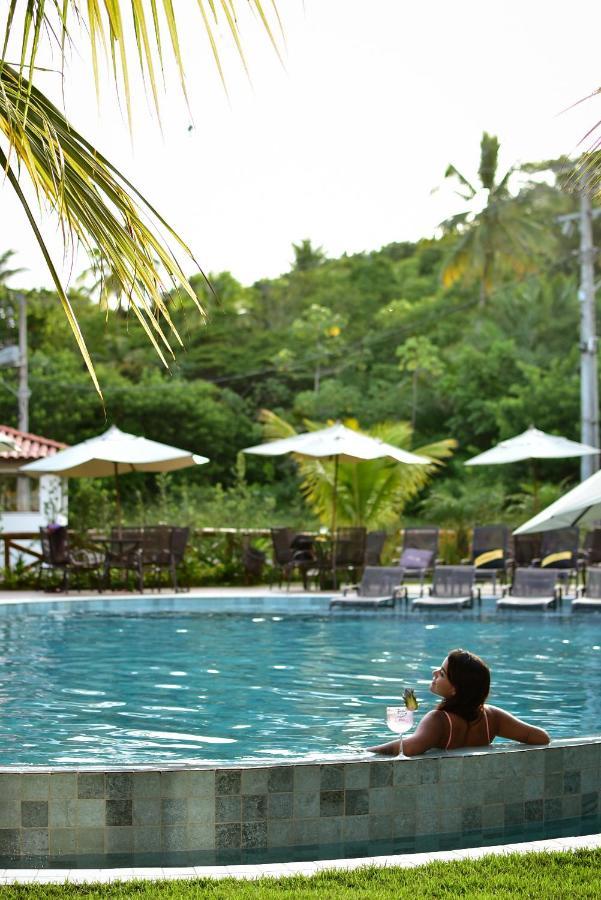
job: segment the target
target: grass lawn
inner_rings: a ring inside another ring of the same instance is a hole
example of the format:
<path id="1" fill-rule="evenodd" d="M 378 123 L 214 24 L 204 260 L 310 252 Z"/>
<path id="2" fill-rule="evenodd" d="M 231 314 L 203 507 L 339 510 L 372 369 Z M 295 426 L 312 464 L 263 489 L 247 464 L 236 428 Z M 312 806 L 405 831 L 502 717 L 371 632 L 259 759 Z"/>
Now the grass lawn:
<path id="1" fill-rule="evenodd" d="M 103 885 L 42 885 L 5 886 L 0 889 L 1 900 L 34 900 L 40 898 L 124 898 L 172 900 L 191 900 L 197 898 L 270 900 L 281 897 L 336 900 L 340 898 L 366 898 L 398 900 L 422 898 L 521 898 L 570 900 L 574 898 L 601 898 L 601 849 L 588 851 L 501 856 L 489 856 L 482 859 L 432 863 L 412 869 L 388 868 L 372 868 L 353 871 L 326 872 L 310 877 L 268 878 L 252 881 L 199 879 L 191 881 L 126 882 Z"/>

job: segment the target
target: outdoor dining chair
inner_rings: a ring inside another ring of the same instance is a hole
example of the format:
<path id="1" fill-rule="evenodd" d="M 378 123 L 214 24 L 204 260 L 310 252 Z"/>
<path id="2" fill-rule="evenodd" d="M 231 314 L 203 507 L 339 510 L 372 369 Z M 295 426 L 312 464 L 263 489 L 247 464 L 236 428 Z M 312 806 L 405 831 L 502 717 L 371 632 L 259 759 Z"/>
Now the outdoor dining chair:
<path id="1" fill-rule="evenodd" d="M 69 590 L 71 575 L 77 578 L 86 573 L 95 581 L 97 588 L 101 591 L 102 584 L 101 573 L 103 562 L 103 555 L 88 548 L 72 546 L 66 526 L 56 526 L 54 527 L 40 527 L 39 531 L 42 551 L 42 558 L 40 563 L 38 579 L 40 586 L 45 583 L 47 590 L 49 583 L 48 578 L 58 571 L 62 574 L 60 589 L 65 592 Z"/>
<path id="2" fill-rule="evenodd" d="M 481 596 L 480 589 L 475 587 L 475 567 L 466 565 L 452 566 L 440 565 L 435 567 L 433 575 L 433 583 L 427 594 L 414 599 L 411 603 L 412 609 L 422 608 L 457 609 L 472 608 L 475 600 L 481 605 Z"/>
<path id="3" fill-rule="evenodd" d="M 343 596 L 333 598 L 330 602 L 330 609 L 337 608 L 367 608 L 394 607 L 397 601 L 402 595 L 403 568 L 399 567 L 366 566 L 359 584 L 343 589 Z"/>
<path id="4" fill-rule="evenodd" d="M 561 605 L 562 595 L 561 587 L 557 587 L 557 571 L 548 568 L 523 567 L 515 570 L 513 583 L 510 589 L 504 588 L 503 595 L 496 603 L 497 609 L 549 609 Z"/>
<path id="5" fill-rule="evenodd" d="M 315 567 L 316 563 L 312 537 L 288 527 L 270 528 L 273 552 L 273 567 L 278 571 L 279 585 L 281 589 L 283 579 L 286 581 L 288 591 L 293 573 L 296 569 L 301 576 L 304 590 L 308 589 L 308 571 Z"/>

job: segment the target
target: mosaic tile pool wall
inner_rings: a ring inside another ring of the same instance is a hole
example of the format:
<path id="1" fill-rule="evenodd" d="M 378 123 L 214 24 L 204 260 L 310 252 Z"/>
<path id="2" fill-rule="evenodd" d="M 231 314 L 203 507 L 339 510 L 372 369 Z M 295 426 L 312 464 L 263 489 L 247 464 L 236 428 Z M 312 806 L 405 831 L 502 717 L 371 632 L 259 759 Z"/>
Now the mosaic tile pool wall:
<path id="1" fill-rule="evenodd" d="M 137 853 L 160 853 L 281 848 L 301 848 L 308 845 L 385 840 L 432 833 L 475 832 L 483 829 L 592 816 L 599 813 L 601 742 L 601 737 L 558 741 L 549 747 L 535 748 L 506 744 L 478 750 L 432 753 L 416 758 L 375 759 L 307 764 L 288 764 L 241 768 L 208 768 L 121 770 L 0 768 L 0 858 L 56 857 Z"/>

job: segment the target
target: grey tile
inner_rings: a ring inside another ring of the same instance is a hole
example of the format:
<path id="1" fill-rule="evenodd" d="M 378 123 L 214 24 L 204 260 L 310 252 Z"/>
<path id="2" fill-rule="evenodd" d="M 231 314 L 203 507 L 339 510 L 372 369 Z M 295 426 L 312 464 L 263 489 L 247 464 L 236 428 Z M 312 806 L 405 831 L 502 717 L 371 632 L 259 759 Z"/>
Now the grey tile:
<path id="1" fill-rule="evenodd" d="M 318 791 L 320 787 L 321 774 L 319 765 L 299 765 L 294 767 L 294 774 L 293 779 L 294 787 L 294 791 Z"/>
<path id="2" fill-rule="evenodd" d="M 104 827 L 81 827 L 77 829 L 77 847 L 80 854 L 104 853 L 104 845 L 105 831 Z"/>
<path id="3" fill-rule="evenodd" d="M 241 790 L 241 772 L 237 770 L 216 771 L 215 784 L 215 791 L 216 795 L 239 795 Z"/>
<path id="4" fill-rule="evenodd" d="M 268 818 L 273 819 L 279 818 L 286 819 L 292 818 L 293 814 L 293 795 L 290 791 L 286 793 L 272 793 L 268 795 Z"/>
<path id="5" fill-rule="evenodd" d="M 0 856 L 12 856 L 19 853 L 20 845 L 20 839 L 21 833 L 20 829 L 14 828 L 0 828 Z"/>
<path id="6" fill-rule="evenodd" d="M 162 849 L 168 851 L 182 851 L 186 849 L 187 845 L 187 828 L 183 825 L 178 826 L 163 826 L 161 829 L 161 841 Z"/>
<path id="7" fill-rule="evenodd" d="M 241 813 L 241 820 L 243 823 L 248 822 L 256 822 L 265 820 L 267 817 L 267 794 L 254 795 L 242 796 Z"/>
<path id="8" fill-rule="evenodd" d="M 505 803 L 505 813 L 504 818 L 505 826 L 509 826 L 521 824 L 524 822 L 524 818 L 525 812 L 524 807 L 524 803 Z"/>
<path id="9" fill-rule="evenodd" d="M 563 775 L 560 773 L 547 773 L 545 776 L 545 798 L 549 798 L 560 797 L 563 793 Z"/>
<path id="10" fill-rule="evenodd" d="M 438 798 L 438 804 L 441 809 L 447 809 L 462 806 L 465 793 L 465 786 L 460 782 L 453 782 L 449 783 L 443 782 L 443 786 Z"/>
<path id="11" fill-rule="evenodd" d="M 293 795 L 293 816 L 295 819 L 306 818 L 314 818 L 319 816 L 320 795 L 318 791 L 310 792 L 295 792 Z"/>
<path id="12" fill-rule="evenodd" d="M 120 799 L 131 798 L 133 785 L 133 777 L 131 773 L 118 772 L 120 773 L 105 773 L 105 790 L 106 798 L 115 799 Z"/>
<path id="13" fill-rule="evenodd" d="M 320 781 L 320 791 L 336 790 L 344 789 L 345 774 L 343 765 L 326 764 L 321 766 Z"/>
<path id="14" fill-rule="evenodd" d="M 415 804 L 417 812 L 427 810 L 431 810 L 436 809 L 439 805 L 439 791 L 433 789 L 437 786 L 429 786 L 429 789 L 422 789 L 417 791 Z M 470 800 L 472 799 L 470 795 Z"/>
<path id="15" fill-rule="evenodd" d="M 396 806 L 396 797 L 393 788 L 374 788 L 369 790 L 369 813 L 373 815 L 392 814 L 397 811 Z"/>
<path id="16" fill-rule="evenodd" d="M 488 760 L 488 778 L 503 778 L 506 771 L 506 761 L 509 754 L 506 752 L 499 751 L 490 753 Z M 469 760 L 465 759 L 464 780 L 470 780 L 466 778 L 465 771 L 469 771 Z"/>
<path id="17" fill-rule="evenodd" d="M 188 774 L 188 788 L 190 797 L 213 797 L 215 793 L 216 774 L 214 770 L 203 770 L 201 771 L 193 771 Z"/>
<path id="18" fill-rule="evenodd" d="M 31 801 L 23 800 L 21 804 L 21 823 L 23 828 L 47 828 L 48 824 L 48 801 Z"/>
<path id="19" fill-rule="evenodd" d="M 7 828 L 20 827 L 21 823 L 21 800 L 2 800 L 0 802 L 0 828 Z"/>
<path id="20" fill-rule="evenodd" d="M 243 769 L 241 775 L 241 791 L 242 795 L 258 795 L 267 793 L 268 769 L 264 768 L 258 769 Z"/>
<path id="21" fill-rule="evenodd" d="M 81 799 L 96 800 L 103 799 L 105 795 L 105 791 L 104 774 L 90 773 L 79 773 L 78 778 L 78 791 L 77 796 Z"/>
<path id="22" fill-rule="evenodd" d="M 389 815 L 369 815 L 369 840 L 380 840 L 392 837 L 393 831 L 393 816 Z"/>
<path id="23" fill-rule="evenodd" d="M 545 775 L 552 773 L 561 773 L 564 767 L 563 760 L 563 749 L 550 747 L 545 750 L 544 757 L 544 765 Z"/>
<path id="24" fill-rule="evenodd" d="M 369 816 L 365 815 L 358 816 L 344 817 L 342 829 L 342 840 L 350 842 L 369 840 Z"/>
<path id="25" fill-rule="evenodd" d="M 499 802 L 500 803 L 488 804 L 482 807 L 482 828 L 491 828 L 497 826 L 504 827 L 505 807 L 503 803 Z"/>
<path id="26" fill-rule="evenodd" d="M 582 815 L 592 815 L 598 812 L 599 805 L 598 800 L 599 797 L 598 792 L 589 792 L 591 793 L 582 794 L 581 803 L 581 809 Z"/>
<path id="27" fill-rule="evenodd" d="M 579 794 L 581 791 L 581 774 L 580 770 L 564 771 L 563 782 L 563 790 L 564 794 Z"/>
<path id="28" fill-rule="evenodd" d="M 77 824 L 77 800 L 73 799 L 53 799 L 49 801 L 49 812 L 48 823 L 51 828 L 59 828 L 61 829 L 75 827 Z"/>
<path id="29" fill-rule="evenodd" d="M 601 780 L 599 776 L 599 770 L 587 768 L 582 770 L 581 775 L 581 789 L 582 793 L 587 793 L 598 790 L 600 786 Z"/>
<path id="30" fill-rule="evenodd" d="M 215 827 L 215 845 L 217 849 L 233 849 L 240 848 L 241 844 L 241 825 L 239 824 L 217 824 Z"/>
<path id="31" fill-rule="evenodd" d="M 526 761 L 528 754 L 532 751 L 512 751 L 507 754 L 505 770 L 505 774 L 511 778 L 515 777 L 524 778 L 526 771 Z"/>
<path id="32" fill-rule="evenodd" d="M 488 755 L 480 754 L 475 754 L 464 757 L 463 780 L 469 782 L 483 780 L 492 776 L 491 769 L 492 767 Z"/>
<path id="33" fill-rule="evenodd" d="M 275 820 L 271 821 L 267 820 L 267 833 L 268 847 L 286 847 L 295 844 L 295 826 L 293 820 Z"/>
<path id="34" fill-rule="evenodd" d="M 446 785 L 452 782 L 461 782 L 463 778 L 464 759 L 461 757 L 454 757 L 450 756 L 439 759 L 440 780 Z"/>
<path id="35" fill-rule="evenodd" d="M 370 764 L 364 762 L 344 765 L 344 785 L 346 789 L 359 789 L 369 787 L 370 775 Z"/>
<path id="36" fill-rule="evenodd" d="M 161 801 L 161 823 L 163 826 L 186 825 L 188 818 L 188 809 L 187 800 L 183 799 L 162 798 Z"/>
<path id="37" fill-rule="evenodd" d="M 49 850 L 49 836 L 47 828 L 29 828 L 22 831 L 21 842 L 21 847 L 23 855 L 44 856 L 48 854 Z"/>
<path id="38" fill-rule="evenodd" d="M 580 794 L 565 794 L 562 799 L 562 817 L 574 819 L 580 817 L 582 803 Z"/>
<path id="39" fill-rule="evenodd" d="M 344 806 L 344 812 L 346 816 L 367 816 L 369 813 L 369 790 L 365 788 L 356 790 L 346 790 L 344 794 L 345 805 Z"/>
<path id="40" fill-rule="evenodd" d="M 77 809 L 77 818 L 79 827 L 96 827 L 105 825 L 106 800 L 94 799 L 78 800 Z"/>
<path id="41" fill-rule="evenodd" d="M 316 844 L 317 842 L 319 819 L 303 819 L 294 821 L 294 843 L 298 845 Z M 277 844 L 272 845 L 277 847 Z"/>
<path id="42" fill-rule="evenodd" d="M 428 809 L 416 810 L 415 825 L 416 834 L 431 834 L 439 832 L 439 812 L 438 808 L 426 808 Z"/>
<path id="43" fill-rule="evenodd" d="M 135 826 L 153 826 L 158 827 L 161 823 L 161 801 L 156 797 L 152 798 L 134 797 L 132 805 L 132 824 Z"/>
<path id="44" fill-rule="evenodd" d="M 440 771 L 438 759 L 422 759 L 420 763 L 418 774 L 418 784 L 428 784 L 437 783 L 439 780 L 439 775 Z M 465 767 L 464 769 L 464 779 L 465 777 Z"/>
<path id="45" fill-rule="evenodd" d="M 132 794 L 134 798 L 147 799 L 160 797 L 161 791 L 161 774 L 158 772 L 133 773 L 132 790 Z"/>
<path id="46" fill-rule="evenodd" d="M 267 822 L 250 822 L 248 823 L 243 823 L 241 827 L 241 848 L 266 848 L 268 844 Z"/>
<path id="47" fill-rule="evenodd" d="M 54 828 L 49 830 L 49 853 L 53 856 L 63 856 L 75 854 L 77 851 L 77 832 L 75 828 Z"/>
<path id="48" fill-rule="evenodd" d="M 552 821 L 559 820 L 562 816 L 562 808 L 561 799 L 557 798 L 550 799 L 545 799 L 544 804 L 544 821 Z"/>
<path id="49" fill-rule="evenodd" d="M 535 800 L 527 800 L 524 805 L 524 817 L 526 822 L 542 821 L 544 812 L 544 801 L 540 798 Z"/>
<path id="50" fill-rule="evenodd" d="M 214 849 L 215 845 L 215 831 L 214 822 L 204 823 L 188 824 L 186 831 L 187 849 L 195 851 L 210 850 Z"/>
<path id="51" fill-rule="evenodd" d="M 20 799 L 22 795 L 21 788 L 22 783 L 20 774 L 0 774 L 0 798 L 4 801 Z"/>
<path id="52" fill-rule="evenodd" d="M 482 829 L 482 806 L 465 806 L 462 810 L 462 832 Z"/>
<path id="53" fill-rule="evenodd" d="M 240 796 L 218 796 L 215 801 L 215 823 L 240 823 L 241 815 L 241 800 Z"/>
<path id="54" fill-rule="evenodd" d="M 524 778 L 516 776 L 511 778 L 507 778 L 504 784 L 504 799 L 506 803 L 515 802 L 522 802 L 524 799 Z"/>
<path id="55" fill-rule="evenodd" d="M 333 817 L 329 818 L 321 818 L 318 820 L 317 831 L 318 840 L 320 844 L 331 844 L 340 842 L 342 839 L 342 827 L 343 819 L 340 817 Z"/>
<path id="56" fill-rule="evenodd" d="M 343 815 L 344 811 L 344 791 L 340 790 L 335 790 L 331 791 L 320 791 L 320 817 L 334 817 Z"/>
<path id="57" fill-rule="evenodd" d="M 389 761 L 370 762 L 370 787 L 375 788 L 380 788 L 393 785 L 393 763 Z"/>
<path id="58" fill-rule="evenodd" d="M 134 829 L 130 826 L 116 826 L 105 828 L 105 847 L 107 853 L 129 853 L 133 851 L 133 833 Z"/>
<path id="59" fill-rule="evenodd" d="M 419 760 L 400 760 L 394 763 L 393 768 L 393 785 L 416 785 L 418 782 Z"/>
<path id="60" fill-rule="evenodd" d="M 132 801 L 130 797 L 129 799 L 106 799 L 105 824 L 108 826 L 132 826 Z"/>
<path id="61" fill-rule="evenodd" d="M 51 773 L 49 783 L 49 795 L 50 799 L 60 799 L 71 800 L 77 798 L 78 784 L 77 773 Z"/>
<path id="62" fill-rule="evenodd" d="M 540 775 L 536 775 L 534 776 L 526 776 L 524 780 L 524 800 L 530 800 L 540 799 L 544 798 L 544 776 Z"/>
<path id="63" fill-rule="evenodd" d="M 160 852 L 161 848 L 161 827 L 156 826 L 139 826 L 133 828 L 133 850 L 138 853 L 145 852 Z"/>
<path id="64" fill-rule="evenodd" d="M 421 794 L 423 789 L 415 785 L 407 785 L 405 786 L 397 786 L 392 788 L 392 804 L 394 812 L 415 809 L 417 796 Z"/>
<path id="65" fill-rule="evenodd" d="M 447 809 L 440 807 L 438 811 L 438 823 L 437 830 L 442 834 L 454 833 L 455 834 L 461 832 L 462 822 L 462 809 L 458 807 L 453 807 Z M 405 829 L 398 834 L 401 836 L 414 833 L 415 829 L 414 826 L 413 831 Z"/>
<path id="66" fill-rule="evenodd" d="M 26 800 L 49 800 L 49 775 L 45 774 L 28 774 L 22 776 L 21 787 L 21 799 Z"/>
<path id="67" fill-rule="evenodd" d="M 268 770 L 268 793 L 292 792 L 294 784 L 294 767 L 290 766 L 286 767 L 273 767 Z"/>
<path id="68" fill-rule="evenodd" d="M 188 800 L 188 817 L 190 823 L 200 824 L 205 823 L 214 823 L 215 817 L 215 801 L 213 797 L 193 797 Z"/>

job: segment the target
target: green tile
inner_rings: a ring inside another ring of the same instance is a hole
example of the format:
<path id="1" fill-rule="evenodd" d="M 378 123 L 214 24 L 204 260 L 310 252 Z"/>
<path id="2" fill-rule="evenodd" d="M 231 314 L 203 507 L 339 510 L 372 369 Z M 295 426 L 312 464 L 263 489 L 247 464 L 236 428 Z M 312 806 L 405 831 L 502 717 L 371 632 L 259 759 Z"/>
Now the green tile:
<path id="1" fill-rule="evenodd" d="M 505 826 L 510 826 L 522 824 L 524 822 L 525 808 L 524 803 L 505 803 L 505 813 L 504 818 Z"/>
<path id="2" fill-rule="evenodd" d="M 0 774 L 0 797 L 2 801 L 14 800 L 22 798 L 22 780 L 20 774 Z"/>
<path id="3" fill-rule="evenodd" d="M 133 851 L 138 853 L 147 852 L 161 852 L 161 828 L 158 826 L 133 826 Z"/>
<path id="4" fill-rule="evenodd" d="M 37 800 L 23 800 L 21 803 L 21 824 L 23 828 L 47 828 L 48 824 L 48 800 L 41 801 Z"/>
<path id="5" fill-rule="evenodd" d="M 133 833 L 134 829 L 130 826 L 113 826 L 105 828 L 105 847 L 107 853 L 131 853 L 133 850 Z"/>
<path id="6" fill-rule="evenodd" d="M 340 790 L 344 788 L 345 776 L 344 766 L 340 765 L 327 764 L 321 766 L 320 790 L 324 791 L 333 790 Z"/>
<path id="7" fill-rule="evenodd" d="M 344 812 L 346 817 L 363 816 L 369 815 L 369 790 L 366 788 L 354 790 L 346 790 L 344 793 Z"/>
<path id="8" fill-rule="evenodd" d="M 343 820 L 342 833 L 342 839 L 347 842 L 369 840 L 369 815 L 357 815 L 355 816 L 347 817 Z"/>
<path id="9" fill-rule="evenodd" d="M 188 850 L 198 851 L 215 849 L 215 827 L 213 823 L 189 824 L 186 829 L 186 845 Z"/>
<path id="10" fill-rule="evenodd" d="M 242 823 L 264 821 L 267 817 L 267 794 L 254 795 L 242 796 L 241 807 L 241 819 Z M 270 801 L 274 797 L 279 795 L 270 795 Z M 265 832 L 265 840 L 267 839 Z M 286 816 L 288 819 L 290 816 Z"/>
<path id="11" fill-rule="evenodd" d="M 318 791 L 320 788 L 320 783 L 321 775 L 319 766 L 311 765 L 296 765 L 294 769 L 293 783 L 295 792 Z"/>
<path id="12" fill-rule="evenodd" d="M 215 800 L 215 823 L 240 823 L 241 819 L 241 800 L 240 796 L 218 796 Z"/>
<path id="13" fill-rule="evenodd" d="M 391 761 L 370 762 L 370 779 L 369 784 L 371 788 L 382 788 L 393 785 L 393 777 L 394 767 Z"/>
<path id="14" fill-rule="evenodd" d="M 431 834 L 439 831 L 439 811 L 437 807 L 419 810 L 416 810 L 416 816 L 415 823 L 416 834 Z"/>
<path id="15" fill-rule="evenodd" d="M 268 820 L 267 825 L 267 833 L 268 847 L 286 847 L 295 844 L 295 823 L 291 820 Z"/>
<path id="16" fill-rule="evenodd" d="M 397 812 L 396 796 L 392 788 L 372 788 L 369 792 L 369 811 L 370 815 L 376 815 L 391 814 Z"/>
<path id="17" fill-rule="evenodd" d="M 416 785 L 418 782 L 419 760 L 401 760 L 393 764 L 393 785 Z"/>
<path id="18" fill-rule="evenodd" d="M 188 809 L 187 800 L 183 799 L 163 798 L 161 801 L 161 825 L 166 826 L 185 825 L 188 820 Z"/>
<path id="19" fill-rule="evenodd" d="M 49 834 L 47 828 L 28 828 L 22 830 L 21 839 L 21 848 L 23 856 L 46 856 L 49 851 Z"/>
<path id="20" fill-rule="evenodd" d="M 506 761 L 509 754 L 506 752 L 498 751 L 496 752 L 490 752 L 488 759 L 488 778 L 503 778 L 506 771 Z M 466 777 L 464 770 L 464 781 L 469 781 L 470 778 Z"/>
<path id="21" fill-rule="evenodd" d="M 462 820 L 462 809 L 459 807 L 444 808 L 439 806 L 438 817 L 438 824 L 437 828 L 440 833 L 444 834 L 461 832 Z M 402 832 L 399 832 L 399 836 L 406 836 L 412 834 L 412 831 L 406 829 Z"/>
<path id="22" fill-rule="evenodd" d="M 359 789 L 369 787 L 370 773 L 370 763 L 355 763 L 344 765 L 344 787 L 347 789 Z"/>
<path id="23" fill-rule="evenodd" d="M 0 799 L 0 828 L 4 829 L 9 828 L 16 828 L 21 826 L 21 802 L 18 800 L 6 800 Z"/>
<path id="24" fill-rule="evenodd" d="M 161 791 L 161 776 L 159 772 L 145 772 L 143 773 L 134 773 L 132 784 L 132 794 L 134 798 L 141 798 L 147 799 L 160 797 Z"/>
<path id="25" fill-rule="evenodd" d="M 215 816 L 215 801 L 214 797 L 191 797 L 188 801 L 188 817 L 189 823 L 210 823 L 213 827 Z"/>
<path id="26" fill-rule="evenodd" d="M 14 856 L 19 855 L 20 851 L 21 829 L 19 828 L 0 828 L 0 856 Z"/>
<path id="27" fill-rule="evenodd" d="M 215 794 L 215 776 L 216 774 L 214 770 L 208 770 L 204 771 L 194 771 L 187 773 L 188 789 L 188 797 L 205 797 L 209 796 L 213 798 Z"/>
<path id="28" fill-rule="evenodd" d="M 524 805 L 524 817 L 526 822 L 542 821 L 544 813 L 544 803 L 543 799 L 537 799 L 535 800 L 527 800 Z"/>
<path id="29" fill-rule="evenodd" d="M 461 828 L 462 832 L 482 829 L 482 805 L 468 805 L 463 807 L 462 812 Z"/>
<path id="30" fill-rule="evenodd" d="M 599 795 L 597 791 L 593 791 L 595 792 L 583 793 L 581 799 L 581 813 L 583 816 L 592 815 L 598 812 L 599 806 Z"/>
<path id="31" fill-rule="evenodd" d="M 593 791 L 598 790 L 601 781 L 598 770 L 587 768 L 582 770 L 581 775 L 581 790 L 583 794 Z"/>
<path id="32" fill-rule="evenodd" d="M 292 792 L 294 785 L 294 766 L 288 766 L 286 767 L 272 767 L 268 769 L 268 792 L 272 793 Z"/>
<path id="33" fill-rule="evenodd" d="M 75 828 L 51 828 L 49 831 L 49 852 L 51 856 L 63 856 L 75 854 L 77 851 L 77 832 Z"/>
<path id="34" fill-rule="evenodd" d="M 429 784 L 438 783 L 440 772 L 439 759 L 426 759 L 419 760 L 418 779 L 418 784 Z M 465 777 L 465 760 L 464 762 L 464 779 Z"/>
<path id="35" fill-rule="evenodd" d="M 270 819 L 290 819 L 293 815 L 293 795 L 291 791 L 284 793 L 271 793 L 268 795 L 267 816 Z"/>
<path id="36" fill-rule="evenodd" d="M 77 829 L 77 845 L 78 853 L 82 854 L 91 854 L 104 853 L 104 849 L 105 831 L 104 827 L 81 827 Z"/>
<path id="37" fill-rule="evenodd" d="M 441 809 L 448 809 L 461 806 L 465 795 L 465 786 L 460 782 L 452 782 L 448 783 L 443 779 L 441 782 L 441 789 L 438 798 L 438 804 Z"/>
<path id="38" fill-rule="evenodd" d="M 503 793 L 505 802 L 523 802 L 524 798 L 524 778 L 516 776 L 505 780 Z"/>
<path id="39" fill-rule="evenodd" d="M 582 803 L 580 794 L 565 794 L 562 799 L 562 814 L 563 818 L 575 818 L 580 817 Z"/>
<path id="40" fill-rule="evenodd" d="M 461 782 L 463 778 L 464 760 L 462 757 L 454 757 L 450 756 L 439 759 L 440 780 L 446 785 L 452 782 Z"/>
<path id="41" fill-rule="evenodd" d="M 545 798 L 560 797 L 563 793 L 563 777 L 561 773 L 547 773 L 545 776 L 544 792 Z"/>
<path id="42" fill-rule="evenodd" d="M 524 778 L 524 799 L 527 801 L 544 798 L 544 775 L 527 776 Z"/>
<path id="43" fill-rule="evenodd" d="M 242 824 L 241 829 L 241 849 L 262 848 L 266 848 L 268 843 L 267 822 L 247 822 Z"/>
<path id="44" fill-rule="evenodd" d="M 183 773 L 175 771 L 160 772 L 161 779 L 160 792 L 160 797 L 168 799 L 186 799 L 189 794 L 188 785 L 185 778 L 181 777 Z"/>
<path id="45" fill-rule="evenodd" d="M 424 790 L 421 786 L 413 785 L 400 786 L 392 787 L 392 801 L 394 812 L 415 809 L 417 796 Z"/>
<path id="46" fill-rule="evenodd" d="M 218 849 L 236 849 L 240 848 L 241 842 L 241 826 L 239 822 L 236 824 L 215 824 L 215 847 Z"/>
<path id="47" fill-rule="evenodd" d="M 369 822 L 368 827 L 370 840 L 382 840 L 391 838 L 393 834 L 393 822 L 394 820 L 392 815 L 378 814 L 368 816 Z"/>
<path id="48" fill-rule="evenodd" d="M 96 827 L 100 826 L 104 827 L 105 821 L 106 806 L 104 800 L 87 799 L 77 801 L 77 821 L 79 827 Z"/>
<path id="49" fill-rule="evenodd" d="M 74 799 L 51 799 L 49 802 L 49 827 L 62 829 L 75 827 L 77 824 L 77 807 L 78 801 Z"/>
<path id="50" fill-rule="evenodd" d="M 319 790 L 309 792 L 295 792 L 293 795 L 293 816 L 295 819 L 308 818 L 315 818 L 319 816 L 320 798 Z"/>
<path id="51" fill-rule="evenodd" d="M 131 798 L 133 785 L 133 775 L 130 773 L 119 772 L 117 773 L 105 773 L 105 793 L 106 797 L 114 800 L 121 799 Z"/>
<path id="52" fill-rule="evenodd" d="M 53 773 L 50 775 L 49 788 L 49 793 L 50 799 L 58 799 L 71 800 L 76 798 L 78 788 L 77 773 Z"/>
<path id="53" fill-rule="evenodd" d="M 560 798 L 552 798 L 550 799 L 545 799 L 544 804 L 544 821 L 554 821 L 562 818 L 562 804 Z"/>
<path id="54" fill-rule="evenodd" d="M 568 771 L 564 771 L 563 780 L 563 794 L 579 794 L 581 791 L 581 774 L 580 770 L 570 770 Z"/>
<path id="55" fill-rule="evenodd" d="M 158 827 L 161 823 L 161 801 L 157 798 L 146 798 L 142 797 L 138 798 L 134 797 L 132 805 L 132 823 L 135 827 L 142 826 L 147 827 L 151 826 Z"/>
<path id="56" fill-rule="evenodd" d="M 294 844 L 301 845 L 314 844 L 318 842 L 318 829 L 319 819 L 301 819 L 294 822 Z M 272 846 L 279 846 L 275 842 Z M 271 830 L 267 833 L 271 834 Z"/>
<path id="57" fill-rule="evenodd" d="M 132 826 L 132 800 L 130 796 L 128 799 L 107 799 L 105 811 L 105 824 L 108 826 Z"/>
<path id="58" fill-rule="evenodd" d="M 216 771 L 215 782 L 215 795 L 239 795 L 241 790 L 241 772 L 237 770 Z"/>
<path id="59" fill-rule="evenodd" d="M 78 778 L 78 798 L 88 800 L 99 800 L 104 798 L 105 794 L 105 789 L 104 774 L 92 773 L 79 773 Z"/>
<path id="60" fill-rule="evenodd" d="M 242 770 L 241 779 L 241 791 L 242 795 L 258 795 L 267 793 L 268 771 L 265 767 L 258 769 L 252 769 Z"/>
<path id="61" fill-rule="evenodd" d="M 511 779 L 515 777 L 522 778 L 524 777 L 526 770 L 526 761 L 529 751 L 512 751 L 507 754 L 506 763 L 506 775 Z"/>
<path id="62" fill-rule="evenodd" d="M 331 844 L 340 842 L 342 839 L 342 827 L 343 819 L 340 817 L 333 817 L 323 818 L 318 819 L 317 834 L 319 844 Z"/>
<path id="63" fill-rule="evenodd" d="M 416 796 L 415 806 L 417 814 L 422 811 L 435 809 L 440 805 L 439 801 L 440 797 L 438 790 L 433 789 L 439 787 L 432 785 L 427 790 L 423 789 L 418 789 Z"/>
<path id="64" fill-rule="evenodd" d="M 49 775 L 45 774 L 30 774 L 22 776 L 21 789 L 21 799 L 26 800 L 49 800 Z"/>
<path id="65" fill-rule="evenodd" d="M 563 749 L 550 747 L 545 750 L 544 757 L 544 765 L 545 775 L 553 773 L 558 773 L 562 772 L 564 767 L 563 762 Z"/>

